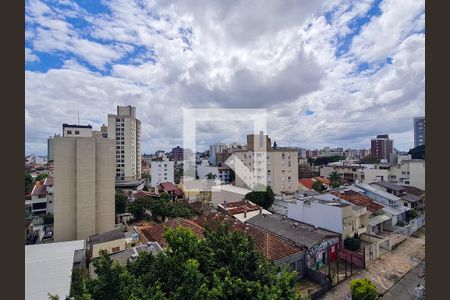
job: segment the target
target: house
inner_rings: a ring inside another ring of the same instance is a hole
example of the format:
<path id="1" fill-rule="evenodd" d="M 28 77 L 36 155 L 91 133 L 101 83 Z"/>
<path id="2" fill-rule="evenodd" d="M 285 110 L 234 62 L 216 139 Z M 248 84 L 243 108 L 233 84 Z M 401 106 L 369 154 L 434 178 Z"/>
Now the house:
<path id="1" fill-rule="evenodd" d="M 424 204 L 423 198 L 418 191 L 419 189 L 414 187 L 398 185 L 392 182 L 380 181 L 376 182 L 370 183 L 371 186 L 377 189 L 394 195 L 400 198 L 402 204 L 406 207 L 413 209 L 419 210 L 423 210 Z M 405 190 L 414 190 L 414 193 L 409 193 Z"/>
<path id="2" fill-rule="evenodd" d="M 137 233 L 131 232 L 124 232 L 120 229 L 114 229 L 114 230 L 99 234 L 91 235 L 87 241 L 89 253 L 90 258 L 93 259 L 105 254 L 109 254 L 116 253 L 135 246 L 140 244 L 139 237 Z"/>
<path id="3" fill-rule="evenodd" d="M 48 294 L 58 295 L 60 299 L 64 299 L 70 294 L 72 270 L 80 267 L 84 265 L 85 258 L 84 256 L 85 244 L 84 240 L 76 240 L 74 241 L 60 242 L 32 245 L 25 245 L 25 299 L 30 300 L 49 300 Z"/>
<path id="4" fill-rule="evenodd" d="M 382 190 L 377 189 L 372 186 L 368 184 L 356 184 L 356 188 L 357 187 L 363 190 L 364 195 L 365 195 L 383 206 L 383 213 L 391 218 L 389 223 L 385 225 L 392 226 L 400 226 L 406 222 L 406 212 L 410 210 L 410 208 L 404 206 L 402 201 L 399 197 L 389 193 Z"/>
<path id="5" fill-rule="evenodd" d="M 211 203 L 213 207 L 217 208 L 219 204 L 228 203 L 238 202 L 244 199 L 246 194 L 250 193 L 252 190 L 247 188 L 234 186 L 235 185 L 222 185 L 218 186 L 212 186 L 212 196 Z"/>
<path id="6" fill-rule="evenodd" d="M 199 201 L 206 203 L 210 203 L 212 198 L 211 192 L 212 186 L 216 186 L 216 182 L 211 180 L 188 180 L 181 182 L 178 186 L 181 190 L 183 192 L 184 196 L 188 203 Z"/>
<path id="7" fill-rule="evenodd" d="M 331 184 L 330 180 L 324 177 L 320 176 L 317 176 L 312 178 L 316 181 L 322 182 L 321 183 L 324 185 L 328 188 L 332 185 Z"/>
<path id="8" fill-rule="evenodd" d="M 201 226 L 194 222 L 194 221 L 182 218 L 177 218 L 158 224 L 146 228 L 141 231 L 146 240 L 150 242 L 156 242 L 163 248 L 167 247 L 167 243 L 164 237 L 164 233 L 167 228 L 174 228 L 181 227 L 190 229 L 198 238 L 203 238 L 203 234 L 204 230 Z"/>
<path id="9" fill-rule="evenodd" d="M 33 215 L 37 215 L 49 213 L 53 213 L 53 177 L 48 177 L 41 181 L 36 182 L 30 194 L 31 198 L 29 203 L 31 204 L 31 212 Z"/>
<path id="10" fill-rule="evenodd" d="M 174 183 L 170 182 L 162 182 L 157 186 L 158 194 L 165 193 L 169 194 L 171 200 L 174 200 L 183 198 L 183 193 Z"/>
<path id="11" fill-rule="evenodd" d="M 305 249 L 306 251 L 306 255 L 305 266 L 312 270 L 318 270 L 329 263 L 338 259 L 338 254 L 339 246 L 341 239 L 339 233 L 334 232 L 296 221 L 277 214 L 272 214 L 268 215 L 264 214 L 259 214 L 254 217 L 246 221 L 246 223 L 272 233 L 296 245 Z"/>
<path id="12" fill-rule="evenodd" d="M 302 191 L 308 191 L 312 190 L 312 187 L 314 183 L 314 180 L 310 178 L 301 178 L 303 179 L 299 179 L 299 190 Z"/>
<path id="13" fill-rule="evenodd" d="M 227 214 L 240 221 L 243 222 L 259 214 L 270 214 L 272 213 L 264 209 L 260 206 L 255 204 L 250 201 L 242 200 L 237 202 L 220 204 L 218 206 L 218 211 Z"/>
<path id="14" fill-rule="evenodd" d="M 294 243 L 269 231 L 267 231 L 247 223 L 243 223 L 236 220 L 234 222 L 228 215 L 220 214 L 205 214 L 193 221 L 201 226 L 210 228 L 214 231 L 218 223 L 219 224 L 227 223 L 231 230 L 240 231 L 255 241 L 255 248 L 263 254 L 267 258 L 273 261 L 276 266 L 286 266 L 293 270 L 297 271 L 297 279 L 302 278 L 305 274 L 305 248 Z"/>
<path id="15" fill-rule="evenodd" d="M 353 236 L 356 233 L 361 234 L 366 232 L 368 224 L 368 216 L 366 207 L 352 204 L 338 197 L 331 194 L 325 194 L 311 197 L 300 198 L 292 202 L 288 203 L 288 218 L 318 227 L 342 234 L 343 239 Z"/>

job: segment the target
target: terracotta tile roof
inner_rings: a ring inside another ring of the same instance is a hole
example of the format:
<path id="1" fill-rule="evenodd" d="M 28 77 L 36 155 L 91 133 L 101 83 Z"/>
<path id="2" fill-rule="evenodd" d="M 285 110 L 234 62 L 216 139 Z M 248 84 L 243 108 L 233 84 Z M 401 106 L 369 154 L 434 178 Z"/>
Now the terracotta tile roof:
<path id="1" fill-rule="evenodd" d="M 176 191 L 180 189 L 177 186 L 170 182 L 162 182 L 164 183 L 160 183 L 159 188 L 162 189 L 167 192 L 172 191 Z"/>
<path id="2" fill-rule="evenodd" d="M 241 200 L 241 201 L 230 203 L 227 204 L 225 209 L 221 203 L 219 206 L 219 210 L 224 211 L 232 215 L 258 210 L 260 209 L 260 206 L 255 204 L 251 202 L 248 202 L 244 200 Z"/>
<path id="3" fill-rule="evenodd" d="M 45 195 L 47 194 L 46 190 L 46 186 L 41 184 L 35 184 L 31 193 L 32 196 L 36 196 Z"/>
<path id="4" fill-rule="evenodd" d="M 348 190 L 348 191 L 341 192 L 335 191 L 330 193 L 332 194 L 351 203 L 356 205 L 365 207 L 371 212 L 375 212 L 383 208 L 383 206 L 382 205 L 377 203 L 370 198 L 366 196 L 352 190 Z"/>
<path id="5" fill-rule="evenodd" d="M 312 178 L 314 179 L 323 183 L 323 184 L 330 185 L 331 183 L 329 179 L 319 176 Z"/>
<path id="6" fill-rule="evenodd" d="M 204 229 L 200 226 L 191 220 L 180 218 L 176 218 L 163 223 L 154 225 L 150 227 L 146 228 L 141 231 L 149 241 L 153 242 L 155 241 L 159 243 L 163 247 L 167 246 L 166 242 L 164 238 L 164 233 L 166 228 L 173 228 L 182 227 L 191 229 L 196 236 L 200 238 L 203 238 Z"/>
<path id="7" fill-rule="evenodd" d="M 254 240 L 256 249 L 264 254 L 269 260 L 278 260 L 303 251 L 305 250 L 301 247 L 296 245 L 268 231 L 256 227 L 249 224 L 245 224 L 239 221 L 230 218 L 222 214 L 212 214 L 208 216 L 203 215 L 194 221 L 201 226 L 208 226 L 211 230 L 215 230 L 217 223 L 228 223 L 232 230 L 236 230 L 242 232 Z"/>
<path id="8" fill-rule="evenodd" d="M 299 180 L 299 183 L 306 187 L 306 188 L 311 189 L 312 189 L 312 188 L 314 181 L 310 178 L 303 178 Z"/>
<path id="9" fill-rule="evenodd" d="M 47 177 L 44 182 L 44 185 L 47 186 L 53 186 L 54 182 L 54 178 L 52 177 Z"/>

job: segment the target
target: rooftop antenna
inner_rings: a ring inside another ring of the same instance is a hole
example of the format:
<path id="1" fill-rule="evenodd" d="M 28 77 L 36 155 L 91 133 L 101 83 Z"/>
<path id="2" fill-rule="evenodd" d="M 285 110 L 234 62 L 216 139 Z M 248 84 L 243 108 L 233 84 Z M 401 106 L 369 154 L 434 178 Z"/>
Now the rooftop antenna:
<path id="1" fill-rule="evenodd" d="M 77 111 L 78 115 L 78 126 L 80 124 L 79 111 L 80 110 Z"/>

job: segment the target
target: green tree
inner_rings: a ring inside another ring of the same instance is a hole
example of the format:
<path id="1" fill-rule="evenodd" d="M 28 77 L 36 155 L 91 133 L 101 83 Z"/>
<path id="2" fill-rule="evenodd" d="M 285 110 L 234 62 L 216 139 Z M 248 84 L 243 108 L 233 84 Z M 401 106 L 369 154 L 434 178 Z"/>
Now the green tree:
<path id="1" fill-rule="evenodd" d="M 53 224 L 54 222 L 54 217 L 52 213 L 47 213 L 43 218 L 44 224 Z"/>
<path id="2" fill-rule="evenodd" d="M 121 214 L 126 212 L 128 200 L 127 201 L 127 196 L 124 194 L 122 190 L 117 190 L 115 194 L 115 208 L 116 214 Z"/>
<path id="3" fill-rule="evenodd" d="M 352 280 L 350 284 L 350 288 L 353 300 L 375 300 L 377 297 L 376 287 L 371 281 L 366 278 L 361 278 L 363 279 L 356 279 Z"/>
<path id="4" fill-rule="evenodd" d="M 193 212 L 189 206 L 184 202 L 175 202 L 169 205 L 169 217 L 173 218 L 177 217 L 181 217 L 184 218 L 189 217 L 193 215 Z"/>
<path id="5" fill-rule="evenodd" d="M 366 156 L 360 160 L 360 163 L 363 164 L 375 164 L 380 162 L 380 160 L 370 154 Z"/>
<path id="6" fill-rule="evenodd" d="M 36 183 L 38 181 L 40 181 L 48 177 L 48 174 L 43 174 L 45 173 L 37 175 L 36 180 L 35 178 Z"/>
<path id="7" fill-rule="evenodd" d="M 81 300 L 91 300 L 92 296 L 89 292 L 87 285 L 89 281 L 89 275 L 87 269 L 84 267 L 81 268 L 73 269 L 72 274 L 71 284 L 70 297 L 72 297 L 76 299 L 76 300 L 80 299 Z"/>
<path id="8" fill-rule="evenodd" d="M 245 195 L 244 199 L 248 200 L 258 205 L 259 205 L 265 209 L 269 208 L 273 203 L 275 199 L 274 193 L 273 192 L 270 186 L 267 186 L 265 191 L 258 191 L 260 190 L 250 192 Z"/>
<path id="9" fill-rule="evenodd" d="M 321 182 L 317 180 L 316 182 L 315 180 L 312 186 L 312 190 L 313 189 L 318 192 L 321 192 L 325 190 L 326 189 L 325 185 L 321 183 Z"/>
<path id="10" fill-rule="evenodd" d="M 410 154 L 412 159 L 425 159 L 425 145 L 420 145 L 416 147 L 409 150 L 408 154 Z"/>
<path id="11" fill-rule="evenodd" d="M 31 190 L 33 186 L 33 180 L 32 176 L 28 173 L 25 173 L 25 193 L 29 193 Z"/>
<path id="12" fill-rule="evenodd" d="M 340 186 L 341 182 L 342 175 L 337 173 L 338 172 L 334 171 L 332 172 L 331 172 L 328 178 L 330 181 L 333 188 L 336 188 Z"/>
<path id="13" fill-rule="evenodd" d="M 98 278 L 94 280 L 90 279 L 87 285 L 89 292 L 93 299 L 161 299 L 198 299 L 202 300 L 215 299 L 300 299 L 295 289 L 295 272 L 291 272 L 276 266 L 255 249 L 253 240 L 223 224 L 217 224 L 215 230 L 206 229 L 204 240 L 199 238 L 189 229 L 182 228 L 168 229 L 164 235 L 167 245 L 167 251 L 154 255 L 147 253 L 141 253 L 135 261 L 129 263 L 123 268 L 106 257 L 97 258 L 94 264 Z"/>
<path id="14" fill-rule="evenodd" d="M 133 215 L 136 220 L 142 220 L 144 216 L 145 210 L 150 206 L 148 202 L 150 202 L 145 198 L 138 198 L 133 202 L 128 205 L 128 213 L 129 211 Z"/>

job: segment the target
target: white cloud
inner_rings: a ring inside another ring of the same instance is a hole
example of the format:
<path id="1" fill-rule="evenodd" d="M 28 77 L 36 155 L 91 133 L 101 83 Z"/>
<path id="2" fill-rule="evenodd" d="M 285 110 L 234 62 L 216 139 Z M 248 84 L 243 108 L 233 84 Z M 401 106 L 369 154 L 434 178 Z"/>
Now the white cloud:
<path id="1" fill-rule="evenodd" d="M 25 48 L 25 61 L 28 62 L 32 62 L 39 61 L 39 57 L 37 55 L 33 54 L 32 50 L 28 48 Z"/>

